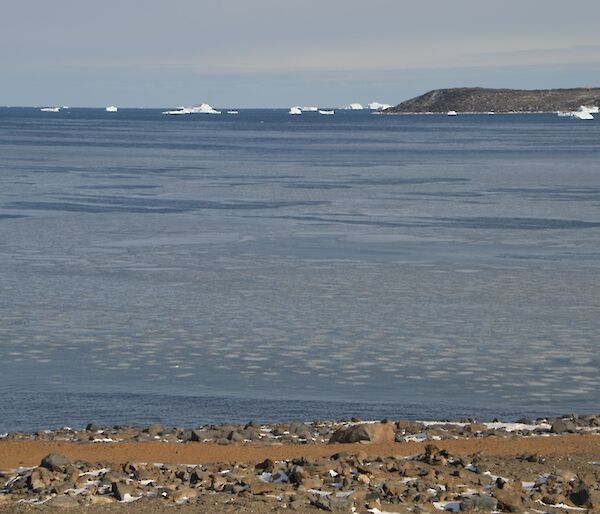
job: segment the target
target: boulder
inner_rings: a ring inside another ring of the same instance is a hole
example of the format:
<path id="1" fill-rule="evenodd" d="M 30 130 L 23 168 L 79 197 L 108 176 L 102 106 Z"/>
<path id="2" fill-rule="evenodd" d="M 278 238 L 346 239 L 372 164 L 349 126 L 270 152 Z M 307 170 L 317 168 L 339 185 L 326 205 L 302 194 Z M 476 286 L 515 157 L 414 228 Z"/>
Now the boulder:
<path id="1" fill-rule="evenodd" d="M 48 506 L 54 507 L 61 510 L 64 509 L 76 508 L 81 506 L 75 497 L 66 495 L 57 496 L 44 503 Z"/>
<path id="2" fill-rule="evenodd" d="M 59 471 L 63 469 L 72 462 L 69 459 L 62 455 L 54 453 L 51 453 L 42 459 L 40 466 L 47 469 L 51 471 Z"/>
<path id="3" fill-rule="evenodd" d="M 308 439 L 313 437 L 313 433 L 310 427 L 304 423 L 298 422 L 294 422 L 290 425 L 289 430 L 290 434 L 294 435 L 301 438 Z"/>
<path id="4" fill-rule="evenodd" d="M 596 512 L 596 509 L 600 509 L 600 491 L 589 488 L 584 486 L 572 492 L 569 497 L 572 503 L 579 507 L 582 507 L 592 509 Z"/>
<path id="5" fill-rule="evenodd" d="M 498 502 L 495 498 L 488 496 L 478 495 L 475 495 L 464 498 L 460 503 L 460 511 L 463 512 L 489 512 L 497 509 Z"/>
<path id="6" fill-rule="evenodd" d="M 448 461 L 449 455 L 447 451 L 439 449 L 438 447 L 432 444 L 426 445 L 424 454 L 419 457 L 419 460 L 428 464 L 433 465 L 446 465 Z"/>
<path id="7" fill-rule="evenodd" d="M 255 469 L 262 472 L 272 473 L 274 468 L 274 462 L 268 458 L 263 461 L 255 465 Z"/>
<path id="8" fill-rule="evenodd" d="M 312 505 L 322 510 L 342 514 L 348 513 L 349 514 L 353 512 L 353 503 L 351 498 L 331 496 L 321 496 L 314 498 L 311 502 Z"/>
<path id="9" fill-rule="evenodd" d="M 498 502 L 498 507 L 504 511 L 513 512 L 523 512 L 523 501 L 520 492 L 506 485 L 502 488 L 497 488 L 493 489 L 492 494 Z"/>
<path id="10" fill-rule="evenodd" d="M 475 433 L 483 432 L 487 430 L 487 426 L 485 424 L 481 423 L 470 423 L 464 426 L 464 432 L 470 433 L 474 434 Z"/>
<path id="11" fill-rule="evenodd" d="M 577 432 L 577 427 L 574 422 L 568 419 L 557 419 L 553 421 L 551 427 L 551 431 L 556 434 L 567 433 L 573 433 Z"/>
<path id="12" fill-rule="evenodd" d="M 421 423 L 412 421 L 405 420 L 401 420 L 396 423 L 397 429 L 401 432 L 405 434 L 416 434 L 422 432 L 426 429 L 426 426 Z"/>
<path id="13" fill-rule="evenodd" d="M 109 496 L 90 495 L 88 499 L 90 505 L 103 505 L 112 504 L 116 502 L 116 499 L 110 496 Z"/>
<path id="14" fill-rule="evenodd" d="M 134 496 L 134 491 L 133 487 L 127 484 L 120 482 L 113 482 L 111 485 L 111 489 L 113 494 L 115 498 L 120 501 L 124 501 L 128 496 Z"/>
<path id="15" fill-rule="evenodd" d="M 231 431 L 227 436 L 227 440 L 234 442 L 240 442 L 244 441 L 244 437 L 240 432 L 236 431 Z"/>
<path id="16" fill-rule="evenodd" d="M 358 442 L 381 443 L 391 443 L 395 442 L 395 425 L 391 423 L 374 423 L 370 424 L 364 424 L 354 425 L 344 429 L 340 429 L 333 433 L 329 441 L 330 444 L 335 443 L 354 443 Z"/>
<path id="17" fill-rule="evenodd" d="M 152 424 L 147 428 L 147 432 L 150 436 L 154 437 L 160 435 L 163 431 L 163 427 L 159 424 Z"/>
<path id="18" fill-rule="evenodd" d="M 34 469 L 29 477 L 29 488 L 35 492 L 40 492 L 44 490 L 50 483 L 53 477 L 52 472 L 47 469 L 48 468 L 39 467 Z"/>

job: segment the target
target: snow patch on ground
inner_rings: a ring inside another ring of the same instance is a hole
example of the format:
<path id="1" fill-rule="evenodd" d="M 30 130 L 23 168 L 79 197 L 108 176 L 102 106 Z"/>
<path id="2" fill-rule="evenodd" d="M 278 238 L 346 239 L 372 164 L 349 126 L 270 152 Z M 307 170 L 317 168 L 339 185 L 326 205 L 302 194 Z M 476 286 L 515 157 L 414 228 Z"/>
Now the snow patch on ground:
<path id="1" fill-rule="evenodd" d="M 446 501 L 442 502 L 433 502 L 433 506 L 438 510 L 444 511 L 455 512 L 455 513 L 460 512 L 460 502 L 456 501 Z"/>

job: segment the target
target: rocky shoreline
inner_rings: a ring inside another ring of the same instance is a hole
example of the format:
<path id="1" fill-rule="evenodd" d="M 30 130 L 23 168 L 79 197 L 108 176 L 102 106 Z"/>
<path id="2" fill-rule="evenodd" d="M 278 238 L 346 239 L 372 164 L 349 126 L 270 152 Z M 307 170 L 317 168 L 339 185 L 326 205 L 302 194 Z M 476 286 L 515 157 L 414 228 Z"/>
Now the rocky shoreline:
<path id="1" fill-rule="evenodd" d="M 358 420 L 207 426 L 192 428 L 166 427 L 156 424 L 144 427 L 88 425 L 85 429 L 67 428 L 30 433 L 0 434 L 0 512 L 32 512 L 49 509 L 89 512 L 192 512 L 313 512 L 406 513 L 465 512 L 600 512 L 600 415 L 570 416 L 556 418 L 482 423 L 469 419 L 453 422 L 392 421 L 366 422 Z M 35 452 L 48 451 L 41 459 Z"/>
<path id="2" fill-rule="evenodd" d="M 384 111 L 383 114 L 446 113 L 453 110 L 459 113 L 535 113 L 565 111 L 575 110 L 582 105 L 600 105 L 600 88 L 588 88 L 533 90 L 499 89 L 473 87 L 465 88 L 436 89 L 414 98 L 405 101 Z"/>

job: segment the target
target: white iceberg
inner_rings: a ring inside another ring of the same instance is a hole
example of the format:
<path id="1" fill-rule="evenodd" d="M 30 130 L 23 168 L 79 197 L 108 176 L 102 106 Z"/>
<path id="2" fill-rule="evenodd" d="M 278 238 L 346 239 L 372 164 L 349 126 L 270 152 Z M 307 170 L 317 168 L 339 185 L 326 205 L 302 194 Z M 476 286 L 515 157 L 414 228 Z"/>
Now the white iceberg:
<path id="1" fill-rule="evenodd" d="M 571 117 L 582 120 L 594 120 L 592 113 L 598 113 L 600 109 L 596 106 L 580 106 L 577 111 L 567 111 L 561 112 L 560 110 L 557 114 L 561 117 Z"/>
<path id="2" fill-rule="evenodd" d="M 300 107 L 298 106 L 294 106 L 290 108 L 289 113 L 291 115 L 301 115 L 302 113 L 302 111 Z"/>
<path id="3" fill-rule="evenodd" d="M 379 111 L 387 109 L 391 107 L 393 105 L 376 102 L 372 102 L 368 104 L 368 108 L 371 110 L 375 110 Z"/>
<path id="4" fill-rule="evenodd" d="M 351 103 L 341 107 L 341 109 L 346 110 L 362 110 L 365 108 L 359 103 Z"/>
<path id="5" fill-rule="evenodd" d="M 40 111 L 45 112 L 60 112 L 60 107 L 44 107 L 40 109 Z"/>
<path id="6" fill-rule="evenodd" d="M 594 118 L 592 114 L 589 111 L 585 110 L 578 110 L 573 113 L 573 116 L 578 119 L 583 120 L 593 120 Z"/>
<path id="7" fill-rule="evenodd" d="M 335 113 L 335 111 L 333 110 L 323 109 L 319 109 L 318 112 L 322 115 L 334 115 Z"/>
<path id="8" fill-rule="evenodd" d="M 186 107 L 180 107 L 175 110 L 171 110 L 162 112 L 162 114 L 169 115 L 197 114 L 221 114 L 221 111 L 216 111 L 213 107 L 206 103 L 202 103 L 202 104 L 198 106 Z"/>
<path id="9" fill-rule="evenodd" d="M 112 112 L 110 113 L 118 112 L 118 108 L 116 106 L 112 105 L 108 106 L 107 106 L 105 110 L 107 112 Z"/>
<path id="10" fill-rule="evenodd" d="M 314 106 L 307 106 L 303 107 L 299 107 L 302 112 L 316 112 L 318 111 L 318 107 Z"/>

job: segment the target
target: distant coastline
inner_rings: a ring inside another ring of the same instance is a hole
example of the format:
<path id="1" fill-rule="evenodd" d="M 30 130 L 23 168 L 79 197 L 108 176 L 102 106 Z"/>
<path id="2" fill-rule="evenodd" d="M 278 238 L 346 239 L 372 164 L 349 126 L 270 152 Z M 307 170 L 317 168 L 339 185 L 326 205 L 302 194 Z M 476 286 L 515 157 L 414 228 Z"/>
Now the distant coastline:
<path id="1" fill-rule="evenodd" d="M 537 90 L 495 89 L 474 87 L 466 88 L 436 89 L 414 98 L 405 101 L 382 112 L 386 114 L 438 114 L 453 111 L 472 114 L 493 112 L 498 113 L 542 113 L 574 110 L 583 105 L 600 105 L 600 88 L 551 89 Z"/>

